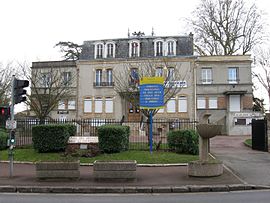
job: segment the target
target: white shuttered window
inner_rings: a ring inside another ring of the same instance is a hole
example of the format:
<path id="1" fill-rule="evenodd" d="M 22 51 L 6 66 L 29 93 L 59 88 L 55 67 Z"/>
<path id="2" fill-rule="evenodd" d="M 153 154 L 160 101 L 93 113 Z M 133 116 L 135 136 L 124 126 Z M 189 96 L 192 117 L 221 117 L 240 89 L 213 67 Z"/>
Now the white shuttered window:
<path id="1" fill-rule="evenodd" d="M 171 98 L 167 103 L 167 112 L 170 113 L 175 113 L 175 109 L 176 107 L 175 102 L 175 98 Z"/>
<path id="2" fill-rule="evenodd" d="M 96 98 L 95 101 L 95 113 L 102 113 L 102 99 L 100 98 Z"/>
<path id="3" fill-rule="evenodd" d="M 84 102 L 84 113 L 91 113 L 92 111 L 92 100 L 90 99 L 85 99 Z"/>
<path id="4" fill-rule="evenodd" d="M 113 113 L 113 99 L 111 98 L 106 98 L 105 103 L 105 112 L 108 113 Z"/>

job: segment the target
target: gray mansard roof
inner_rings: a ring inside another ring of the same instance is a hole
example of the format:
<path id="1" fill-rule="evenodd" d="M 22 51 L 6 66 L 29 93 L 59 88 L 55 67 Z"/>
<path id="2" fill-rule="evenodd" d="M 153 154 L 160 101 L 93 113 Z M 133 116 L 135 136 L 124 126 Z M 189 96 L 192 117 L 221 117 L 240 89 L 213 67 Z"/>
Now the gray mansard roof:
<path id="1" fill-rule="evenodd" d="M 176 42 L 176 56 L 192 56 L 193 54 L 193 36 L 194 35 L 190 34 L 187 36 L 153 36 L 133 37 L 117 39 L 94 40 L 88 41 L 84 41 L 81 55 L 80 56 L 80 60 L 95 60 L 95 44 L 98 42 L 105 44 L 108 42 L 114 42 L 116 46 L 115 49 L 115 57 L 113 58 L 129 58 L 129 42 L 132 40 L 139 40 L 140 42 L 140 57 L 144 57 L 146 58 L 151 57 L 155 57 L 154 54 L 154 41 L 159 39 L 163 40 L 174 39 Z"/>

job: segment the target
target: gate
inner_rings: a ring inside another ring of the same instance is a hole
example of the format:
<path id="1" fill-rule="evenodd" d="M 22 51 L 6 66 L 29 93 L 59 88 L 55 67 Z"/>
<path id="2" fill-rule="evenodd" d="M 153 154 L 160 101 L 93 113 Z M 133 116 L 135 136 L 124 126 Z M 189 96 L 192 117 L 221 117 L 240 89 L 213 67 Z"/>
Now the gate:
<path id="1" fill-rule="evenodd" d="M 252 149 L 256 150 L 265 151 L 267 152 L 268 150 L 268 144 L 267 127 L 267 120 L 257 120 L 253 119 L 252 122 Z"/>

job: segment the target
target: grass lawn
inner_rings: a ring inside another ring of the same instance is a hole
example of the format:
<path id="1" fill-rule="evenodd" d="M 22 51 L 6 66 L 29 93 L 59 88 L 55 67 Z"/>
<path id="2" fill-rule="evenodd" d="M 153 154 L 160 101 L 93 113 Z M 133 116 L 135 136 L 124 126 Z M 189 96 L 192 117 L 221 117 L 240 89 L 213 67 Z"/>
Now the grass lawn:
<path id="1" fill-rule="evenodd" d="M 252 139 L 246 139 L 244 143 L 248 146 L 251 147 L 252 147 Z"/>
<path id="2" fill-rule="evenodd" d="M 196 155 L 177 154 L 172 152 L 153 152 L 151 155 L 149 151 L 131 151 L 133 150 L 124 152 L 112 154 L 102 154 L 92 158 L 83 158 L 85 157 L 80 158 L 81 163 L 92 163 L 96 160 L 137 160 L 137 164 L 159 164 L 180 163 L 186 163 L 191 161 L 198 160 L 198 156 Z M 31 149 L 15 149 L 14 160 L 17 161 L 27 161 L 31 162 L 44 161 L 54 161 L 67 159 L 63 155 L 63 153 L 37 153 L 34 149 L 30 148 Z M 0 160 L 8 160 L 8 150 L 2 150 L 0 153 Z"/>

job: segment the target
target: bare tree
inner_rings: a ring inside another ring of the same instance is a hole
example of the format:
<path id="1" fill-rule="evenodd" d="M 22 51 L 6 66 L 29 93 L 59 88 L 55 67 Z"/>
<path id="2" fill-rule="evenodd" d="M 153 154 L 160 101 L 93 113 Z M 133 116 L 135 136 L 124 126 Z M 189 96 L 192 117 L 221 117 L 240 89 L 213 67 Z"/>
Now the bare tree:
<path id="1" fill-rule="evenodd" d="M 132 63 L 126 63 L 123 68 L 118 70 L 114 75 L 115 87 L 115 91 L 124 99 L 129 102 L 138 109 L 140 108 L 139 99 L 139 81 L 144 77 L 153 77 L 158 75 L 164 77 L 164 105 L 172 98 L 178 94 L 185 85 L 183 82 L 192 75 L 188 73 L 192 70 L 182 71 L 181 73 L 181 68 L 175 64 L 167 62 L 164 58 L 163 60 L 156 61 L 152 60 L 148 60 L 140 62 Z M 151 112 L 153 117 L 158 111 L 160 109 L 141 109 L 142 114 L 149 119 Z M 182 82 L 177 84 L 176 85 L 175 81 Z M 175 68 L 168 68 L 173 67 Z"/>
<path id="2" fill-rule="evenodd" d="M 19 71 L 16 67 L 13 62 L 9 62 L 9 63 L 4 66 L 5 65 L 0 64 L 0 105 L 6 106 L 9 105 L 11 97 L 12 77 L 12 75 L 16 75 L 16 76 L 20 75 Z"/>
<path id="3" fill-rule="evenodd" d="M 252 73 L 253 75 L 258 81 L 266 91 L 268 96 L 268 100 L 270 101 L 270 48 L 266 49 L 261 48 L 255 51 L 255 60 L 254 62 L 255 68 Z M 270 105 L 268 110 L 270 111 Z"/>
<path id="4" fill-rule="evenodd" d="M 72 71 L 72 69 L 63 71 L 61 68 L 52 66 L 47 68 L 34 68 L 30 69 L 29 66 L 21 65 L 24 71 L 26 77 L 30 82 L 31 90 L 31 94 L 28 95 L 28 99 L 26 103 L 30 108 L 30 110 L 34 113 L 41 123 L 44 123 L 45 119 L 49 117 L 50 112 L 54 110 L 59 104 L 63 99 L 67 99 L 75 95 L 75 90 L 72 85 L 76 80 L 76 71 Z M 64 77 L 63 73 L 70 73 L 68 77 Z"/>
<path id="5" fill-rule="evenodd" d="M 193 11 L 193 15 L 191 19 L 187 19 L 193 30 L 194 34 L 195 50 L 201 55 L 227 55 L 242 54 L 244 55 L 251 51 L 254 46 L 262 42 L 263 38 L 263 26 L 266 26 L 263 23 L 262 16 L 254 3 L 251 7 L 247 7 L 243 0 L 201 0 L 199 6 Z"/>
<path id="6" fill-rule="evenodd" d="M 79 45 L 75 43 L 69 41 L 65 42 L 63 41 L 58 42 L 55 46 L 56 47 L 60 47 L 60 50 L 63 54 L 64 52 L 63 58 L 66 60 L 71 60 L 75 61 L 78 60 L 81 53 L 82 49 L 81 45 Z"/>

